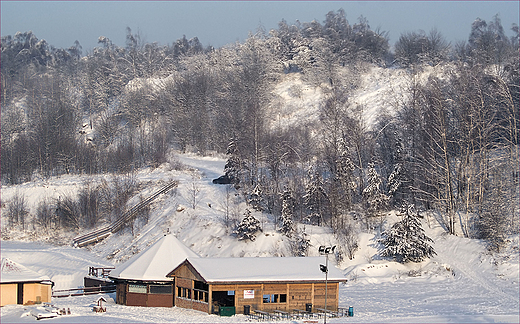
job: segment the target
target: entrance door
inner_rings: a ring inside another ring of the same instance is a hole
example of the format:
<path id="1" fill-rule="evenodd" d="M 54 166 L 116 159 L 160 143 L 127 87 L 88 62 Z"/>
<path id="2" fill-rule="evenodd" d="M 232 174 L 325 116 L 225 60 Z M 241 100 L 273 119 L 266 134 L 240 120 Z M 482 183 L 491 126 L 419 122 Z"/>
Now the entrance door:
<path id="1" fill-rule="evenodd" d="M 24 300 L 23 291 L 23 283 L 18 283 L 17 286 L 17 304 L 23 304 L 23 298 Z"/>
<path id="2" fill-rule="evenodd" d="M 211 301 L 212 299 L 212 313 L 217 314 L 220 312 L 220 307 L 234 307 L 235 305 L 235 291 L 213 291 Z"/>
<path id="3" fill-rule="evenodd" d="M 235 292 L 233 291 L 213 291 L 212 294 L 212 299 L 213 303 L 215 303 L 219 306 L 231 307 L 235 306 Z"/>

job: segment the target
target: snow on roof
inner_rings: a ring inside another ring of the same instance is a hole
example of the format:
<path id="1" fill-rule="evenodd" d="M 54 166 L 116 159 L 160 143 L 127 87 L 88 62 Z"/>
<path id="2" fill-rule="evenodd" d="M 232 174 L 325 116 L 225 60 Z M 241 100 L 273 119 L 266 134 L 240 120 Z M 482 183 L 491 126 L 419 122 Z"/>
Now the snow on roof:
<path id="1" fill-rule="evenodd" d="M 168 281 L 172 278 L 167 278 L 166 275 L 189 257 L 196 259 L 200 256 L 187 247 L 172 234 L 167 234 L 160 239 L 148 248 L 112 271 L 109 276 L 110 278 L 119 279 L 135 280 L 156 281 Z"/>
<path id="2" fill-rule="evenodd" d="M 13 261 L 7 258 L 3 258 L 1 261 L 1 268 L 0 283 L 30 282 L 35 282 L 50 281 L 50 278 L 46 276 L 40 274 L 35 271 L 29 269 L 24 266 Z"/>
<path id="3" fill-rule="evenodd" d="M 208 282 L 271 282 L 275 281 L 279 282 L 288 281 L 325 281 L 325 275 L 320 269 L 320 264 L 325 264 L 325 257 L 247 257 L 245 258 L 188 258 L 188 261 L 203 278 Z M 346 279 L 339 269 L 329 263 L 328 280 L 335 281 L 346 281 Z"/>

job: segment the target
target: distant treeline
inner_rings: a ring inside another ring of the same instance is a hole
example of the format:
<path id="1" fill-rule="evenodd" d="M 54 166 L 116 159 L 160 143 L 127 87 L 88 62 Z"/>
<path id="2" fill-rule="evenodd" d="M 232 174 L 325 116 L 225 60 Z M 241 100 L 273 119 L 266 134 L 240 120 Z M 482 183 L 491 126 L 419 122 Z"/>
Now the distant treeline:
<path id="1" fill-rule="evenodd" d="M 84 55 L 78 42 L 68 49 L 57 49 L 28 31 L 1 38 L 1 178 L 3 184 L 15 184 L 31 180 L 35 174 L 45 177 L 66 174 L 127 173 L 147 165 L 157 166 L 166 161 L 167 151 L 172 148 L 204 154 L 213 151 L 230 154 L 226 172 L 245 193 L 253 207 L 287 219 L 330 226 L 345 238 L 355 220 L 370 229 L 383 222 L 387 210 L 407 202 L 422 210 L 435 211 L 450 234 L 460 230 L 466 236 L 492 239 L 501 244 L 507 234 L 518 229 L 519 32 L 513 25 L 514 37 L 507 38 L 497 15 L 490 23 L 476 18 L 467 41 L 451 45 L 437 30 L 402 33 L 391 52 L 386 32 L 372 29 L 362 16 L 353 25 L 347 21 L 343 10 L 329 12 L 322 23 L 316 21 L 292 24 L 281 21 L 276 29 L 267 32 L 261 30 L 244 41 L 219 48 L 203 47 L 196 37 L 189 40 L 184 37 L 169 45 L 145 42 L 128 28 L 125 47 L 118 47 L 105 37 L 99 37 L 99 46 Z M 320 88 L 327 98 L 320 104 L 320 121 L 311 125 L 274 129 L 267 127 L 274 101 L 273 89 L 282 76 L 289 73 L 299 73 L 307 84 Z M 373 65 L 403 69 L 408 73 L 409 85 L 403 91 L 408 99 L 398 103 L 394 115 L 379 115 L 376 125 L 365 125 L 362 115 L 363 106 L 349 101 L 350 94 L 360 86 L 359 77 Z M 426 66 L 436 67 L 426 80 L 419 79 Z"/>

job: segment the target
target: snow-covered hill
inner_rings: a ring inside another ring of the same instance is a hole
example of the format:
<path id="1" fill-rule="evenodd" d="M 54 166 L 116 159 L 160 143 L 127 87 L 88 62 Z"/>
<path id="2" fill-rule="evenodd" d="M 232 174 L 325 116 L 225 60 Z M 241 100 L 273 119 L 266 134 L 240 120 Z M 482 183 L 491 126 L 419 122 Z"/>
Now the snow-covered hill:
<path id="1" fill-rule="evenodd" d="M 23 195 L 33 216 L 40 200 L 76 194 L 85 182 L 109 181 L 112 175 L 65 175 L 48 179 L 36 178 L 33 182 L 10 186 L 2 185 L 2 232 L 1 255 L 7 257 L 51 278 L 59 290 L 81 286 L 89 266 L 119 265 L 155 242 L 167 231 L 173 232 L 182 242 L 203 257 L 242 257 L 291 256 L 289 240 L 276 230 L 273 217 L 267 214 L 251 211 L 263 228 L 254 242 L 237 240 L 229 224 L 241 220 L 247 207 L 242 196 L 228 186 L 216 185 L 211 182 L 223 173 L 226 156 L 216 155 L 203 157 L 192 154 L 171 153 L 168 162 L 155 169 L 143 168 L 133 175 L 141 187 L 141 192 L 130 200 L 129 205 L 137 204 L 140 198 L 150 195 L 171 179 L 179 180 L 178 188 L 156 199 L 151 206 L 148 223 L 114 234 L 97 244 L 80 249 L 71 247 L 72 238 L 80 233 L 54 232 L 35 234 L 31 229 L 31 223 L 27 222 L 25 231 L 6 230 L 5 204 L 16 194 Z M 402 264 L 380 258 L 378 254 L 377 234 L 360 232 L 358 249 L 353 260 L 346 260 L 337 266 L 349 281 L 340 288 L 340 307 L 354 306 L 355 318 L 330 319 L 330 322 L 514 322 L 519 323 L 519 236 L 511 237 L 505 250 L 499 254 L 489 254 L 483 242 L 446 234 L 434 217 L 423 219 L 423 226 L 428 236 L 432 238 L 437 255 L 419 264 Z M 49 320 L 53 322 L 246 322 L 246 317 L 221 318 L 179 308 L 157 310 L 116 305 L 110 294 L 107 314 L 93 314 L 91 310 L 95 297 L 73 297 L 52 300 L 58 307 L 71 307 L 73 316 Z M 298 74 L 287 74 L 275 88 L 270 125 L 272 129 L 313 124 L 319 120 L 320 106 L 326 96 L 324 88 L 307 85 Z M 351 104 L 362 106 L 365 125 L 372 125 L 380 113 L 390 113 L 406 99 L 403 94 L 412 81 L 404 70 L 373 67 L 360 78 L 361 85 L 349 95 Z M 317 247 L 321 245 L 338 245 L 329 228 L 306 225 L 305 230 L 311 240 L 310 255 L 318 255 Z M 35 318 L 28 315 L 27 306 L 7 306 L 0 309 L 2 322 L 32 322 Z M 390 226 L 398 219 L 392 212 L 384 226 Z M 142 86 L 143 79 L 129 85 L 129 91 Z M 425 79 L 431 71 L 426 69 L 419 79 Z M 163 83 L 152 81 L 156 87 Z"/>
<path id="2" fill-rule="evenodd" d="M 427 235 L 434 239 L 437 255 L 422 263 L 404 265 L 378 257 L 377 236 L 363 232 L 360 237 L 360 247 L 353 260 L 347 260 L 338 266 L 349 281 L 340 289 L 340 307 L 354 306 L 355 318 L 331 319 L 330 322 L 519 322 L 519 274 L 518 237 L 511 238 L 508 249 L 500 254 L 489 254 L 482 242 L 449 235 L 431 218 L 425 218 L 422 223 Z M 80 286 L 89 266 L 102 265 L 118 265 L 156 241 L 168 229 L 189 247 L 202 256 L 226 257 L 281 256 L 290 254 L 286 238 L 275 230 L 272 219 L 266 214 L 255 213 L 264 228 L 255 242 L 237 241 L 224 224 L 227 193 L 226 186 L 212 184 L 211 180 L 221 174 L 225 161 L 223 157 L 201 157 L 193 155 L 176 155 L 173 163 L 185 165 L 182 171 L 173 170 L 168 163 L 155 170 L 143 169 L 135 177 L 147 185 L 146 192 L 151 192 L 165 179 L 179 179 L 179 186 L 176 191 L 161 197 L 153 203 L 149 221 L 135 236 L 129 231 L 113 235 L 96 245 L 79 249 L 69 245 L 55 246 L 36 241 L 30 243 L 31 238 L 17 234 L 20 241 L 3 240 L 1 247 L 2 255 L 50 277 L 59 289 Z M 246 322 L 246 317 L 221 318 L 183 309 L 144 309 L 117 305 L 113 302 L 114 296 L 109 294 L 108 313 L 101 315 L 92 313 L 91 307 L 96 297 L 71 297 L 52 300 L 58 307 L 71 307 L 73 315 L 48 321 L 88 322 Z M 67 177 L 36 181 L 30 184 L 2 188 L 2 198 L 7 199 L 15 192 L 24 193 L 33 207 L 40 197 L 74 189 L 82 181 L 81 177 Z M 311 254 L 318 255 L 317 246 L 325 244 L 337 244 L 327 228 L 307 226 L 306 230 L 311 240 Z M 1 309 L 2 322 L 30 322 L 34 320 L 25 306 L 6 306 Z M 246 207 L 242 198 L 231 191 L 230 217 L 241 217 Z M 70 237 L 65 237 L 61 242 L 68 245 Z M 387 225 L 397 218 L 390 216 Z"/>

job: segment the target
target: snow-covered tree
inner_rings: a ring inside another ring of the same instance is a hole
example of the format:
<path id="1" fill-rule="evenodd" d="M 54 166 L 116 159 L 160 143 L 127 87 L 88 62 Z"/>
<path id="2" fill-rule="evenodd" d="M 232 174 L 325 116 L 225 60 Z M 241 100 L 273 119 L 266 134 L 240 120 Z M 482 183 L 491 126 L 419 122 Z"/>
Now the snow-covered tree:
<path id="1" fill-rule="evenodd" d="M 224 171 L 226 176 L 230 179 L 231 183 L 238 185 L 240 182 L 240 176 L 243 164 L 241 158 L 239 157 L 237 145 L 236 141 L 233 138 L 228 145 L 226 153 L 229 157 L 224 167 Z"/>
<path id="2" fill-rule="evenodd" d="M 306 193 L 304 197 L 305 206 L 307 207 L 311 214 L 306 218 L 312 223 L 317 223 L 318 225 L 322 225 L 327 208 L 329 204 L 329 198 L 323 186 L 323 181 L 321 175 L 316 171 L 314 172 L 309 172 L 311 178 L 306 188 Z"/>
<path id="3" fill-rule="evenodd" d="M 247 240 L 255 241 L 257 231 L 261 231 L 260 224 L 259 220 L 252 216 L 250 210 L 246 209 L 243 220 L 238 225 L 234 232 L 239 240 Z"/>
<path id="4" fill-rule="evenodd" d="M 374 163 L 369 163 L 367 173 L 367 185 L 363 191 L 363 197 L 370 216 L 373 217 L 381 216 L 381 212 L 382 212 L 387 208 L 389 197 L 384 194 L 381 190 L 382 181 L 380 177 L 375 168 Z"/>
<path id="5" fill-rule="evenodd" d="M 294 206 L 294 198 L 291 192 L 287 187 L 281 195 L 282 201 L 282 205 L 280 223 L 280 232 L 289 237 L 295 232 L 293 218 Z"/>
<path id="6" fill-rule="evenodd" d="M 310 239 L 309 239 L 304 226 L 304 228 L 297 233 L 293 238 L 292 243 L 292 249 L 293 255 L 301 257 L 303 257 L 307 256 L 308 250 L 311 244 L 310 243 Z"/>
<path id="7" fill-rule="evenodd" d="M 420 262 L 436 254 L 433 248 L 429 243 L 434 241 L 426 235 L 422 227 L 414 206 L 413 204 L 404 203 L 400 210 L 403 219 L 397 222 L 389 229 L 382 233 L 382 237 L 379 241 L 384 247 L 380 253 L 381 256 L 392 257 L 397 261 L 401 263 L 410 262 Z"/>
<path id="8" fill-rule="evenodd" d="M 343 204 L 345 208 L 349 208 L 352 202 L 352 200 L 356 186 L 354 174 L 355 166 L 350 157 L 348 151 L 347 147 L 343 140 L 341 142 L 339 155 L 336 161 L 336 174 L 335 176 L 339 183 L 343 192 Z"/>
<path id="9" fill-rule="evenodd" d="M 264 209 L 264 203 L 262 195 L 262 190 L 259 184 L 257 184 L 252 191 L 249 196 L 248 200 L 248 204 L 251 205 L 254 210 L 262 212 Z"/>
<path id="10" fill-rule="evenodd" d="M 407 171 L 405 167 L 403 155 L 403 148 L 401 139 L 397 133 L 395 135 L 396 141 L 393 154 L 394 166 L 392 171 L 388 178 L 387 187 L 389 198 L 393 201 L 393 205 L 396 206 L 400 205 L 408 192 L 408 181 Z"/>

